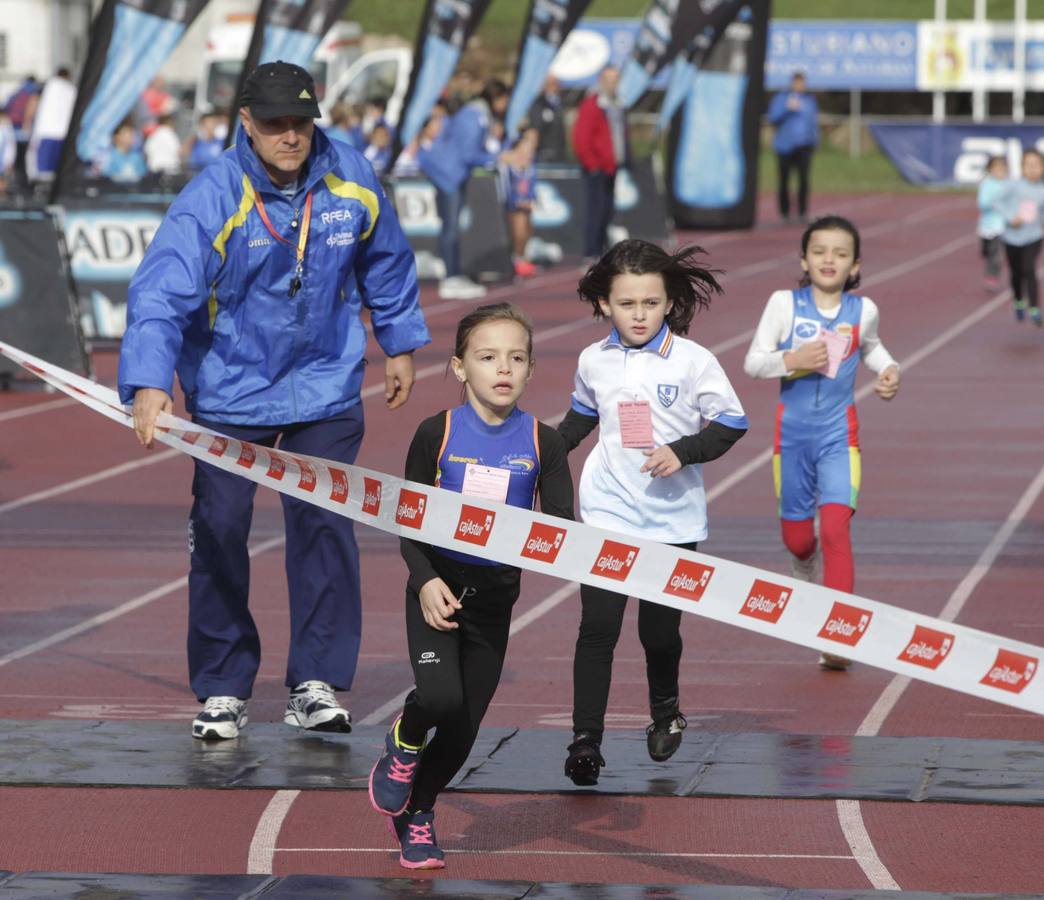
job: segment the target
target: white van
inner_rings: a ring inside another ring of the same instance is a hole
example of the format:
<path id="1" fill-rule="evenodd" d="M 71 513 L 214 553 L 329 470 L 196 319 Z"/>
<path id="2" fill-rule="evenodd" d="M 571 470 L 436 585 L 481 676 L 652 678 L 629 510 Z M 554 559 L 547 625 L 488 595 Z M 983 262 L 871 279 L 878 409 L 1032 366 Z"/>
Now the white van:
<path id="1" fill-rule="evenodd" d="M 234 104 L 235 93 L 254 27 L 253 21 L 235 21 L 215 27 L 208 34 L 203 66 L 197 83 L 195 107 L 198 114 L 216 109 L 230 110 Z M 308 67 L 315 80 L 319 100 L 323 100 L 328 85 L 342 79 L 360 56 L 362 32 L 360 26 L 353 22 L 337 22 L 320 42 Z"/>
<path id="2" fill-rule="evenodd" d="M 361 55 L 349 66 L 337 80 L 329 80 L 326 94 L 320 105 L 324 115 L 322 122 L 329 122 L 329 110 L 338 102 L 360 107 L 370 100 L 383 100 L 387 103 L 385 117 L 393 126 L 398 123 L 409 82 L 413 59 L 412 49 L 399 47 L 374 50 Z"/>

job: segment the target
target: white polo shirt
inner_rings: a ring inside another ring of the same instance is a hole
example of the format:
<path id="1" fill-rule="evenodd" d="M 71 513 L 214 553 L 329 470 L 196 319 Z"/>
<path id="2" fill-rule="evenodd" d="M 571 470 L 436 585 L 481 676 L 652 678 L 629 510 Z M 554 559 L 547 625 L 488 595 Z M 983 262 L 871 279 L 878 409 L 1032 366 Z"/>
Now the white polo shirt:
<path id="1" fill-rule="evenodd" d="M 714 355 L 699 344 L 671 333 L 665 323 L 656 336 L 641 348 L 624 348 L 615 329 L 608 338 L 585 348 L 580 355 L 572 404 L 577 413 L 599 417 L 599 441 L 585 461 L 579 489 L 581 518 L 585 523 L 666 543 L 688 543 L 707 539 L 706 501 L 701 464 L 688 465 L 667 478 L 653 478 L 639 470 L 647 461 L 642 449 L 623 447 L 618 404 L 627 401 L 647 401 L 651 415 L 654 444 L 658 447 L 698 432 L 713 420 L 731 428 L 746 429 L 749 425 L 738 397 Z"/>

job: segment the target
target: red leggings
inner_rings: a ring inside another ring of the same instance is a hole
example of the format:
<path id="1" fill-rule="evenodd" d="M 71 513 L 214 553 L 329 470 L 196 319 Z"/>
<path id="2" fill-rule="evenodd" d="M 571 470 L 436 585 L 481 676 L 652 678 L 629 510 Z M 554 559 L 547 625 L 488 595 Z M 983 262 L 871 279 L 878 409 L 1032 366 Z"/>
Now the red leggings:
<path id="1" fill-rule="evenodd" d="M 831 503 L 820 506 L 820 536 L 823 560 L 823 584 L 828 587 L 850 593 L 854 586 L 854 564 L 852 554 L 849 523 L 853 512 L 852 508 L 842 504 Z M 816 548 L 816 540 L 814 530 L 814 519 L 801 520 L 781 520 L 783 541 L 788 550 L 803 561 L 813 554 Z"/>

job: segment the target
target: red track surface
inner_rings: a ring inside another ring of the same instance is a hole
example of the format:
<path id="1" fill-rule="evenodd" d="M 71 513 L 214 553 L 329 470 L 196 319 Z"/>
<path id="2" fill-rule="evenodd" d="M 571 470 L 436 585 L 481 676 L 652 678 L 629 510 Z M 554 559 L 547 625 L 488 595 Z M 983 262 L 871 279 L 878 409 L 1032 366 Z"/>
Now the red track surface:
<path id="1" fill-rule="evenodd" d="M 882 337 L 905 366 L 901 395 L 889 405 L 870 397 L 859 404 L 865 480 L 854 532 L 858 593 L 937 616 L 1044 465 L 1044 333 L 1014 324 L 1008 305 L 998 307 L 970 326 L 964 321 L 991 299 L 982 291 L 969 197 L 910 195 L 824 198 L 819 207 L 850 214 L 863 230 L 865 290 L 882 308 Z M 82 408 L 39 393 L 0 394 L 0 717 L 178 719 L 187 722 L 198 706 L 187 690 L 184 654 L 186 535 L 190 463 L 175 456 L 13 508 L 9 505 L 117 465 L 146 461 L 128 432 Z M 454 877 L 625 882 L 693 882 L 849 889 L 894 886 L 909 890 L 1034 891 L 1044 886 L 1044 809 L 870 802 L 840 809 L 835 802 L 457 794 L 440 801 L 439 832 Z M 0 868 L 23 870 L 308 873 L 398 876 L 387 832 L 360 791 L 282 796 L 290 808 L 276 833 L 256 836 L 272 792 L 0 788 Z M 693 729 L 854 735 L 892 677 L 864 666 L 843 675 L 820 673 L 810 651 L 690 616 L 684 624 L 683 704 Z M 699 236 L 725 275 L 726 296 L 697 318 L 690 336 L 716 351 L 745 405 L 753 428 L 728 456 L 704 469 L 711 490 L 759 456 L 770 443 L 777 384 L 746 379 L 741 360 L 767 296 L 796 278 L 797 228 L 763 228 L 753 232 Z M 356 721 L 388 721 L 391 701 L 411 683 L 402 624 L 404 570 L 393 538 L 360 527 L 365 615 L 363 654 L 350 702 Z M 516 633 L 487 724 L 567 727 L 578 603 L 571 595 Z M 523 405 L 543 419 L 566 409 L 578 350 L 604 333 L 575 299 L 576 271 L 561 269 L 494 293 L 525 306 L 537 324 L 537 371 Z M 964 624 L 1044 644 L 1039 585 L 1044 571 L 1044 500 L 1037 498 L 958 616 Z M 863 727 L 884 734 L 1044 740 L 1044 719 L 914 682 L 883 721 Z M 759 465 L 714 499 L 707 552 L 781 572 L 785 567 L 767 465 Z M 251 708 L 252 720 L 279 720 L 286 695 L 282 677 L 288 628 L 281 545 L 254 556 L 252 604 L 266 652 Z M 456 396 L 440 371 L 422 378 L 405 410 L 387 412 L 376 388 L 366 401 L 367 435 L 359 463 L 378 469 L 399 468 L 415 423 Z M 644 727 L 644 669 L 632 613 L 616 657 L 610 725 Z M 445 363 L 462 304 L 425 296 L 433 343 L 418 354 L 418 369 Z M 254 521 L 254 544 L 277 539 L 282 531 L 278 499 L 261 492 Z M 10 660 L 11 655 L 140 597 L 147 602 L 81 633 Z M 527 573 L 517 619 L 564 585 L 550 578 Z M 99 375 L 111 384 L 116 360 L 97 356 Z M 15 418 L 11 412 L 40 405 L 41 411 Z M 863 822 L 870 842 L 857 841 Z"/>

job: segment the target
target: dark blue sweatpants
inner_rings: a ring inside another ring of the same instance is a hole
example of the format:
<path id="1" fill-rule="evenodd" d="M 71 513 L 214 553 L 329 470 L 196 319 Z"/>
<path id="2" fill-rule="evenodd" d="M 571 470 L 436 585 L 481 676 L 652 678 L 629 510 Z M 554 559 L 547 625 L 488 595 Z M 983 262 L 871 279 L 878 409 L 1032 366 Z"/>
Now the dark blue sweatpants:
<path id="1" fill-rule="evenodd" d="M 191 689 L 199 699 L 221 695 L 249 698 L 260 662 L 260 639 L 248 607 L 249 560 L 247 548 L 256 483 L 194 459 L 193 502 L 190 519 L 189 623 L 187 645 Z M 310 504 L 282 495 L 286 536 L 286 568 L 289 591 L 291 634 L 286 677 L 287 687 L 312 679 L 325 681 L 338 689 L 350 689 L 356 667 L 361 637 L 361 610 L 358 551 L 351 520 Z M 364 431 L 362 403 L 330 419 L 287 426 L 244 427 L 195 419 L 199 424 L 229 436 L 270 447 L 279 441 L 280 450 L 350 463 L 355 461 Z"/>

